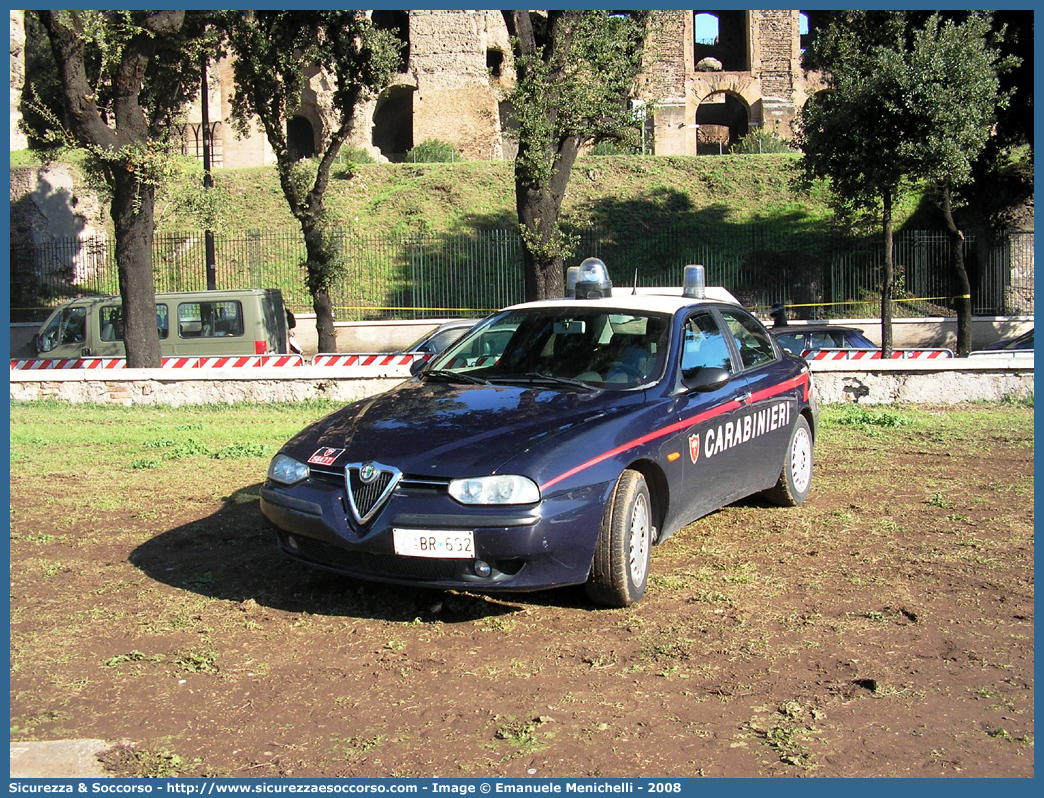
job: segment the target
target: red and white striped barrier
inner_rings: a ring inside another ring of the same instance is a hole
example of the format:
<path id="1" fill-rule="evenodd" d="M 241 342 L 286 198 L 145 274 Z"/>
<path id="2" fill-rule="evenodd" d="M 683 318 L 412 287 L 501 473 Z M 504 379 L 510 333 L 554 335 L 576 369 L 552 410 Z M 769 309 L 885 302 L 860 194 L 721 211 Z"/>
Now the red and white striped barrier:
<path id="1" fill-rule="evenodd" d="M 214 357 L 188 357 L 182 356 L 162 358 L 161 367 L 167 369 L 281 367 L 304 366 L 303 358 L 299 355 L 253 355 L 248 356 Z M 46 359 L 10 360 L 11 370 L 118 370 L 127 368 L 126 358 L 80 358 L 76 359 Z"/>
<path id="2" fill-rule="evenodd" d="M 820 350 L 805 350 L 802 356 L 807 360 L 824 361 L 855 360 L 882 360 L 881 349 L 822 349 Z M 890 359 L 894 360 L 903 359 L 912 359 L 925 360 L 953 358 L 953 353 L 950 349 L 909 349 L 893 350 Z"/>
<path id="3" fill-rule="evenodd" d="M 229 368 L 263 368 L 300 367 L 304 365 L 304 361 L 302 355 L 264 355 L 242 356 L 199 357 L 197 367 L 210 369 Z"/>
<path id="4" fill-rule="evenodd" d="M 10 368 L 13 370 L 55 370 L 78 369 L 83 367 L 81 359 L 30 359 L 26 360 L 10 359 Z"/>
<path id="5" fill-rule="evenodd" d="M 364 353 L 343 355 L 331 354 L 316 354 L 311 361 L 311 366 L 360 367 L 386 368 L 399 366 L 408 368 L 417 359 L 428 360 L 433 356 L 419 353 L 397 354 L 373 354 Z"/>

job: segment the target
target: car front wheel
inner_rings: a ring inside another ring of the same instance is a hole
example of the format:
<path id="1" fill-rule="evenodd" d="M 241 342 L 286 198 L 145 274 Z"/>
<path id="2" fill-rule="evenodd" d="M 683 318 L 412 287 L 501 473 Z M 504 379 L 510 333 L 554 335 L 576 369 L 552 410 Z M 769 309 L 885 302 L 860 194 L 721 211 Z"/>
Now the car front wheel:
<path id="1" fill-rule="evenodd" d="M 813 442 L 810 428 L 804 416 L 798 416 L 797 422 L 792 430 L 783 465 L 776 485 L 765 493 L 766 497 L 775 504 L 791 507 L 801 505 L 807 497 L 811 487 L 813 460 Z"/>
<path id="2" fill-rule="evenodd" d="M 653 517 L 650 495 L 645 478 L 637 471 L 625 470 L 619 479 L 604 517 L 586 589 L 590 599 L 599 604 L 611 607 L 626 607 L 638 602 L 643 596 L 647 582 L 653 533 Z"/>

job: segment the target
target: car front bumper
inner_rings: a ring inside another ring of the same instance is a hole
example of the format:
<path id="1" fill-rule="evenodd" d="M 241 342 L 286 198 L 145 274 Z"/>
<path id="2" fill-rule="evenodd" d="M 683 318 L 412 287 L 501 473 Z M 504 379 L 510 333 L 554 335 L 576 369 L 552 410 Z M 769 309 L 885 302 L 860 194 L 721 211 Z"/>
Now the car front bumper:
<path id="1" fill-rule="evenodd" d="M 490 591 L 524 591 L 584 583 L 588 577 L 611 483 L 589 486 L 544 497 L 540 503 L 523 507 L 465 507 L 438 489 L 397 489 L 382 510 L 365 526 L 356 525 L 347 511 L 344 489 L 310 479 L 288 489 L 268 481 L 260 491 L 261 512 L 276 527 L 279 549 L 288 557 L 310 565 L 360 579 L 438 588 Z M 475 554 L 467 559 L 419 557 L 395 554 L 392 528 L 474 532 Z"/>

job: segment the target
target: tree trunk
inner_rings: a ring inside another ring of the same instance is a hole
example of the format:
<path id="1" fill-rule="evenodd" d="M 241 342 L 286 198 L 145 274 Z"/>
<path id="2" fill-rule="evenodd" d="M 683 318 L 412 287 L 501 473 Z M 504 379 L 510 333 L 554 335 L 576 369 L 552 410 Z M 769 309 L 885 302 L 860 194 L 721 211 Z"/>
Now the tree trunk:
<path id="1" fill-rule="evenodd" d="M 532 301 L 564 296 L 563 257 L 561 250 L 551 246 L 553 231 L 557 226 L 560 202 L 556 204 L 552 198 L 547 197 L 544 190 L 525 187 L 516 177 L 517 212 L 523 232 L 523 253 L 525 301 Z"/>
<path id="2" fill-rule="evenodd" d="M 559 145 L 549 179 L 534 181 L 529 174 L 519 171 L 525 169 L 523 158 L 516 159 L 516 207 L 523 234 L 523 243 L 526 301 L 533 301 L 564 296 L 564 259 L 566 242 L 560 226 L 561 209 L 572 168 L 579 150 L 579 142 L 571 137 Z"/>
<path id="3" fill-rule="evenodd" d="M 332 302 L 329 291 L 329 281 L 326 276 L 328 272 L 332 255 L 325 244 L 321 229 L 303 221 L 302 226 L 305 240 L 307 257 L 307 282 L 313 301 L 313 308 L 316 314 L 316 324 L 318 353 L 333 353 L 337 351 Z"/>
<path id="4" fill-rule="evenodd" d="M 883 236 L 884 256 L 881 293 L 881 320 L 882 358 L 886 359 L 891 357 L 893 345 L 892 336 L 892 296 L 894 285 L 892 195 L 890 191 L 885 190 L 883 198 Z"/>
<path id="5" fill-rule="evenodd" d="M 115 171 L 111 212 L 114 223 L 116 246 L 116 258 L 124 324 L 124 336 L 128 368 L 160 368 L 162 363 L 155 308 L 155 288 L 152 256 L 154 228 L 153 224 L 154 190 L 151 185 L 140 183 L 132 173 Z"/>
<path id="6" fill-rule="evenodd" d="M 139 177 L 133 154 L 134 146 L 148 143 L 155 136 L 141 101 L 147 67 L 160 37 L 177 35 L 184 23 L 185 11 L 162 10 L 134 17 L 142 28 L 113 51 L 120 51 L 120 61 L 109 69 L 113 93 L 112 118 L 102 114 L 86 70 L 84 22 L 80 11 L 37 12 L 46 28 L 60 76 L 68 126 L 78 142 L 108 153 L 104 176 L 113 194 L 109 211 L 114 221 L 118 275 L 122 303 L 128 368 L 160 368 L 161 353 L 156 321 L 152 249 L 154 226 L 154 186 Z M 162 114 L 151 120 L 157 123 Z"/>
<path id="7" fill-rule="evenodd" d="M 337 352 L 335 331 L 333 324 L 333 308 L 329 290 L 321 289 L 313 293 L 313 308 L 316 314 L 316 326 L 318 341 L 318 353 L 333 353 Z"/>
<path id="8" fill-rule="evenodd" d="M 972 349 L 972 319 L 971 286 L 964 259 L 964 248 L 965 238 L 962 232 L 956 226 L 952 211 L 951 189 L 948 183 L 941 186 L 941 201 L 940 206 L 945 220 L 950 246 L 950 257 L 954 284 L 956 289 L 954 299 L 957 312 L 957 349 L 956 353 L 958 357 L 967 357 Z"/>

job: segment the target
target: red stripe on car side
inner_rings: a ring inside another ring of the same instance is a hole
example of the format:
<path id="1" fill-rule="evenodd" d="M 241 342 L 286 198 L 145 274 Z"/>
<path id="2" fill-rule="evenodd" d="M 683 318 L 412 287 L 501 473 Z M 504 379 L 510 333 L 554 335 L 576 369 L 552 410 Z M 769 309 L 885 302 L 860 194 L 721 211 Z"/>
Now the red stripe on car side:
<path id="1" fill-rule="evenodd" d="M 796 377 L 752 394 L 751 399 L 751 403 L 770 398 L 803 385 L 807 388 L 808 380 L 808 373 L 803 373 Z"/>
<path id="2" fill-rule="evenodd" d="M 742 406 L 742 402 L 738 400 L 731 400 L 719 406 L 692 417 L 682 420 L 624 444 L 587 461 L 541 485 L 539 489 L 543 491 L 564 480 L 603 461 L 634 447 L 673 433 Z"/>
<path id="3" fill-rule="evenodd" d="M 739 400 L 731 400 L 723 404 L 635 439 L 591 459 L 542 484 L 540 488 L 541 492 L 570 477 L 621 453 L 648 442 L 671 434 L 741 407 L 745 404 Z M 806 373 L 777 385 L 761 390 L 751 396 L 751 402 L 773 397 L 799 386 L 805 383 L 807 392 L 808 374 Z"/>

